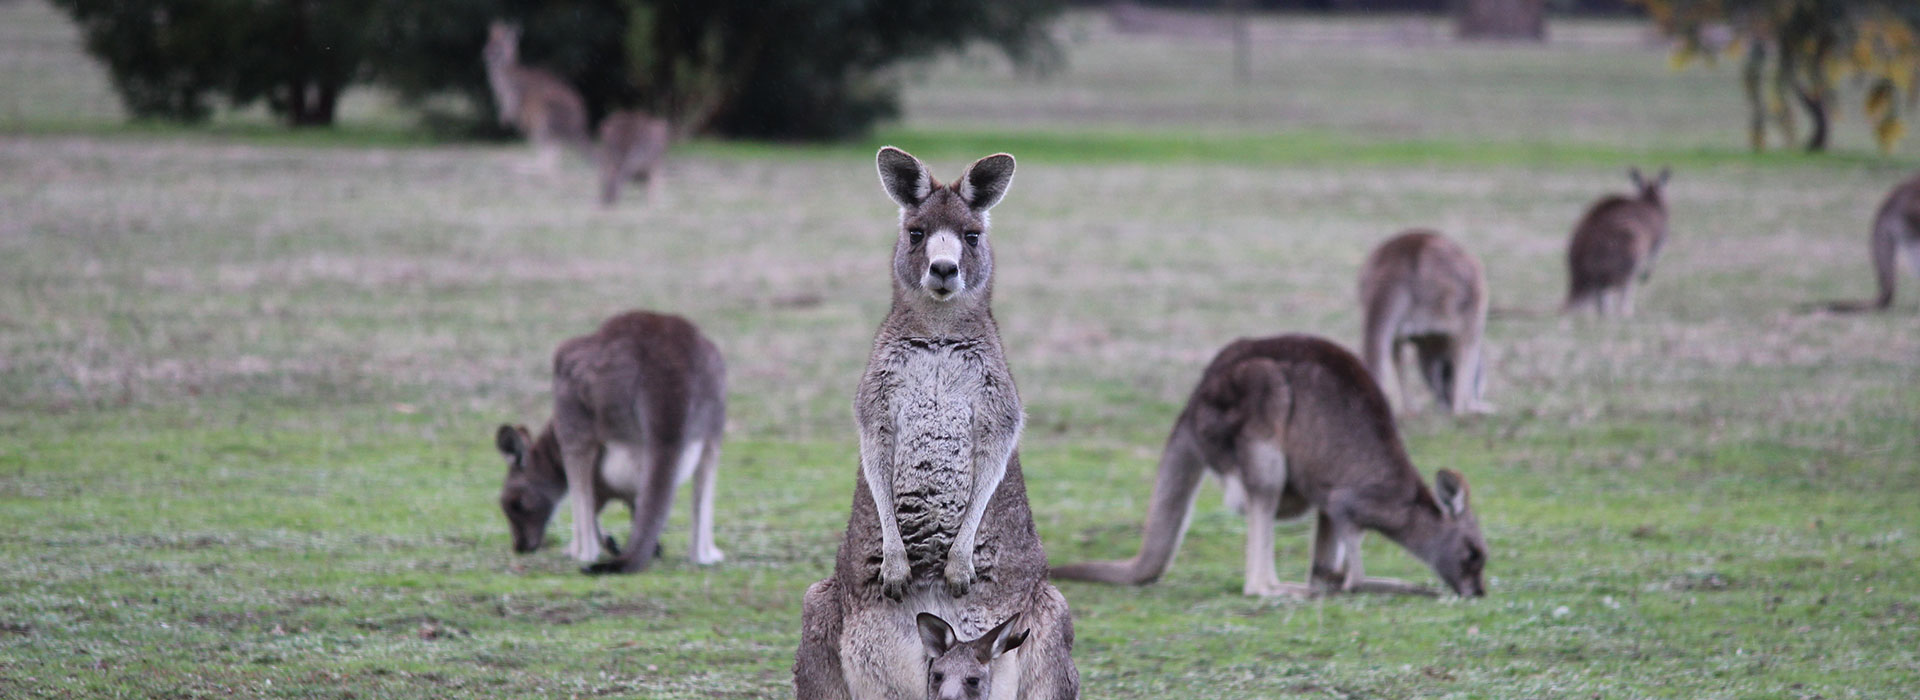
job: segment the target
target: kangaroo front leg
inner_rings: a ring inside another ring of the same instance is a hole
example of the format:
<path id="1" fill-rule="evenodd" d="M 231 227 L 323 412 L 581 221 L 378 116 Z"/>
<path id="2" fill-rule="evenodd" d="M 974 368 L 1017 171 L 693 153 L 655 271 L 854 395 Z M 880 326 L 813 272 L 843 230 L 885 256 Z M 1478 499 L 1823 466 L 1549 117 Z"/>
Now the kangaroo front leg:
<path id="1" fill-rule="evenodd" d="M 975 431 L 972 459 L 973 475 L 967 510 L 949 550 L 944 575 L 950 595 L 957 598 L 965 595 L 975 577 L 973 558 L 979 527 L 994 494 L 1005 476 L 1023 428 L 1023 416 L 1017 408 L 994 421 L 991 417 Z"/>
<path id="2" fill-rule="evenodd" d="M 602 556 L 604 538 L 597 520 L 598 508 L 602 501 L 595 492 L 595 474 L 601 460 L 609 457 L 598 445 L 576 438 L 562 437 L 562 466 L 568 482 L 568 497 L 573 517 L 572 537 L 564 552 L 579 562 L 594 562 Z"/>
<path id="3" fill-rule="evenodd" d="M 873 431 L 862 425 L 860 444 L 861 470 L 875 505 L 882 543 L 882 559 L 879 574 L 882 594 L 895 601 L 904 599 L 910 574 L 908 557 L 900 531 L 894 501 L 891 460 L 894 447 L 891 435 Z"/>

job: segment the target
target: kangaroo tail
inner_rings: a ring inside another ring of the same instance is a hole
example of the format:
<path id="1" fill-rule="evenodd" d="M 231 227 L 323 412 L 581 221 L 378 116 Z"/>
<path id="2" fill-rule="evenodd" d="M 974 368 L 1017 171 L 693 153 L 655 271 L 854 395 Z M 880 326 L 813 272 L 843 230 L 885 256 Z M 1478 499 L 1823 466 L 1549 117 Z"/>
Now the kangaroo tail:
<path id="1" fill-rule="evenodd" d="M 1087 562 L 1055 567 L 1050 571 L 1053 578 L 1121 584 L 1140 585 L 1154 582 L 1167 570 L 1188 526 L 1204 468 L 1192 429 L 1183 420 L 1175 428 L 1164 449 L 1151 499 L 1140 554 L 1125 560 Z"/>

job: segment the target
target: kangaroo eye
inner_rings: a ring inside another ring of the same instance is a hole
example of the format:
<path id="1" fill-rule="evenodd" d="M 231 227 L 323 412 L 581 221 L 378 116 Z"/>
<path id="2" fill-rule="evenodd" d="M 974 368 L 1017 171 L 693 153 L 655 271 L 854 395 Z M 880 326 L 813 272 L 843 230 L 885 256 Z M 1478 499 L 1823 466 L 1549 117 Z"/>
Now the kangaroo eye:
<path id="1" fill-rule="evenodd" d="M 977 688 L 982 680 L 978 677 L 967 677 L 965 681 L 966 686 L 970 688 Z"/>
<path id="2" fill-rule="evenodd" d="M 976 230 L 973 230 L 965 232 L 964 237 L 966 242 L 970 247 L 977 246 L 981 237 L 982 233 Z"/>
<path id="3" fill-rule="evenodd" d="M 933 672 L 931 675 L 931 679 L 934 683 L 938 684 L 944 680 L 944 674 L 940 672 Z"/>
<path id="4" fill-rule="evenodd" d="M 924 230 L 915 228 L 908 231 L 909 241 L 912 244 L 917 245 L 923 240 L 926 234 Z"/>

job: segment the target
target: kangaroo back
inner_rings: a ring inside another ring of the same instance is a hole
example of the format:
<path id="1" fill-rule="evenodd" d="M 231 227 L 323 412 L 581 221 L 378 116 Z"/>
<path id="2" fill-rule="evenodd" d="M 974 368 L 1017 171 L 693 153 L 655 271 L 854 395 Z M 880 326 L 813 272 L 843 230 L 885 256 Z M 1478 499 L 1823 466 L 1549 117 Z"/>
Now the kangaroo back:
<path id="1" fill-rule="evenodd" d="M 1875 214 L 1869 248 L 1877 292 L 1872 300 L 1830 302 L 1824 305 L 1827 310 L 1844 313 L 1884 310 L 1892 306 L 1898 274 L 1898 259 L 1904 251 L 1916 275 L 1920 275 L 1920 175 L 1895 187 L 1887 196 Z"/>
<path id="2" fill-rule="evenodd" d="M 620 110 L 608 115 L 601 123 L 596 157 L 600 171 L 602 205 L 611 205 L 616 201 L 621 183 L 627 180 L 645 181 L 651 190 L 656 181 L 657 171 L 669 144 L 671 131 L 667 121 L 636 110 Z"/>

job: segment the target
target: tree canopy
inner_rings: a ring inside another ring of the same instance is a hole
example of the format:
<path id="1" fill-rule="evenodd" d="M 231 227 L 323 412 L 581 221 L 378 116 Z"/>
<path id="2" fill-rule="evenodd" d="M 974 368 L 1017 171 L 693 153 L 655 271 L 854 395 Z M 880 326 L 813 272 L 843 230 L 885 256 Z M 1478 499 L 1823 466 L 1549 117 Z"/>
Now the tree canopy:
<path id="1" fill-rule="evenodd" d="M 638 107 L 666 116 L 686 131 L 709 128 L 723 135 L 791 139 L 837 138 L 858 134 L 898 111 L 898 64 L 985 41 L 1021 65 L 1045 67 L 1059 58 L 1046 24 L 1060 10 L 1061 0 L 311 0 L 54 0 L 80 23 L 90 52 L 106 63 L 125 105 L 135 116 L 194 121 L 208 117 L 216 94 L 236 106 L 261 101 L 292 125 L 330 123 L 338 95 L 352 83 L 375 83 L 389 87 L 436 120 L 479 131 L 489 128 L 492 103 L 480 57 L 490 21 L 515 21 L 523 28 L 521 59 L 562 76 L 579 90 L 596 117 L 615 108 Z M 446 110 L 446 95 L 465 108 Z"/>
<path id="2" fill-rule="evenodd" d="M 1639 0 L 1661 30 L 1680 41 L 1673 58 L 1677 67 L 1699 57 L 1710 61 L 1721 55 L 1741 55 L 1742 83 L 1749 105 L 1749 139 L 1755 150 L 1765 147 L 1770 126 L 1789 144 L 1799 139 L 1797 111 L 1808 119 L 1811 129 L 1803 145 L 1812 152 L 1826 149 L 1838 104 L 1837 87 L 1850 80 L 1864 88 L 1862 110 L 1881 149 L 1890 150 L 1904 135 L 1905 123 L 1920 102 L 1920 3 L 1913 0 Z"/>

